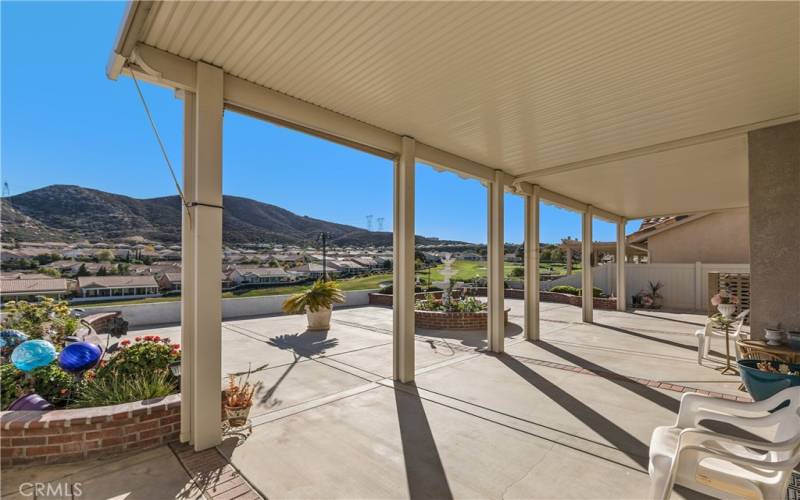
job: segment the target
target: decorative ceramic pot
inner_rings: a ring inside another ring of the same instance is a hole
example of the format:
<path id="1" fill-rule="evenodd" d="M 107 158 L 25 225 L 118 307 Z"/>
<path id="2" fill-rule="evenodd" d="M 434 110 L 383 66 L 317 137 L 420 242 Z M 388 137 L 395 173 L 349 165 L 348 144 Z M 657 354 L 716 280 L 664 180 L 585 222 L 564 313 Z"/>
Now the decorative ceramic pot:
<path id="1" fill-rule="evenodd" d="M 755 401 L 760 401 L 768 398 L 786 388 L 800 385 L 800 376 L 785 374 L 777 372 L 768 372 L 759 370 L 756 366 L 760 363 L 770 363 L 776 370 L 782 363 L 775 361 L 764 361 L 748 359 L 738 361 L 741 378 L 748 392 Z M 800 365 L 792 364 L 788 364 L 790 371 L 800 370 Z"/>
<path id="2" fill-rule="evenodd" d="M 731 318 L 735 312 L 736 308 L 736 304 L 720 304 L 716 307 L 722 315 L 726 318 Z"/>
<path id="3" fill-rule="evenodd" d="M 783 339 L 784 333 L 782 330 L 771 329 L 767 328 L 765 331 L 765 338 L 768 345 L 776 346 L 781 344 Z"/>
<path id="4" fill-rule="evenodd" d="M 224 404 L 225 418 L 231 427 L 240 427 L 246 424 L 247 422 L 251 406 L 243 407 L 233 407 L 225 405 Z"/>
<path id="5" fill-rule="evenodd" d="M 330 321 L 332 313 L 332 308 L 325 309 L 321 309 L 315 312 L 313 312 L 307 309 L 308 330 L 328 330 L 330 327 Z"/>

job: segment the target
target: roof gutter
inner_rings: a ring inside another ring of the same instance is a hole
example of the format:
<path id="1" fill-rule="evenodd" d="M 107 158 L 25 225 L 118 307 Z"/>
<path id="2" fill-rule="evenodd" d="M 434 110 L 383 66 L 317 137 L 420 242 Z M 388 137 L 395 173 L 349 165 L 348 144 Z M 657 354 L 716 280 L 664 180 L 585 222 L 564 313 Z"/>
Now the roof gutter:
<path id="1" fill-rule="evenodd" d="M 119 77 L 132 54 L 135 46 L 138 42 L 145 22 L 154 4 L 152 0 L 130 0 L 127 6 L 125 14 L 112 51 L 106 66 L 106 74 L 109 79 L 115 80 Z"/>

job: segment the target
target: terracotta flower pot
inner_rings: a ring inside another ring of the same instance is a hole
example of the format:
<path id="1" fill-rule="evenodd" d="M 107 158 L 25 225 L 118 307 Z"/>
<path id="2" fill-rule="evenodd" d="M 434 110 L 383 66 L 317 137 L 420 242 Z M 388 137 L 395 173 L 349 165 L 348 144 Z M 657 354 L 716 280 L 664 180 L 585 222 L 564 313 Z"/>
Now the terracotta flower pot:
<path id="1" fill-rule="evenodd" d="M 307 311 L 308 330 L 328 330 L 330 327 L 330 321 L 332 313 L 332 308 L 328 308 L 326 309 L 321 309 L 315 312 L 308 310 Z"/>

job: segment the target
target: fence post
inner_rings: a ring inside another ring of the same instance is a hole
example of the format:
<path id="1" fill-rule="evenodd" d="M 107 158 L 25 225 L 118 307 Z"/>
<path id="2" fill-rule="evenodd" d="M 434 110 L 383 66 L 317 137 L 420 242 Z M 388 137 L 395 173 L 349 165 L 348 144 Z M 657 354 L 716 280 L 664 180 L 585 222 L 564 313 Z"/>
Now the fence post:
<path id="1" fill-rule="evenodd" d="M 720 272 L 708 272 L 708 291 L 707 304 L 707 308 L 709 315 L 715 314 L 715 308 L 710 301 L 710 297 L 714 294 L 719 290 Z"/>
<path id="2" fill-rule="evenodd" d="M 694 275 L 695 287 L 695 308 L 697 311 L 701 311 L 705 309 L 703 303 L 703 297 L 702 288 L 703 282 L 702 263 L 696 260 L 695 265 Z"/>

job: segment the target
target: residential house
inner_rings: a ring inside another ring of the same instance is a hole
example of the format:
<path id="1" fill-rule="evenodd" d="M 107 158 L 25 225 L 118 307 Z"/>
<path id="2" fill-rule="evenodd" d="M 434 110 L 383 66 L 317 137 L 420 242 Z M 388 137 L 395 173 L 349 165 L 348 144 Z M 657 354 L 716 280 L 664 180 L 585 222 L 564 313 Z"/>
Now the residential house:
<path id="1" fill-rule="evenodd" d="M 484 256 L 474 252 L 463 252 L 455 254 L 456 259 L 460 260 L 473 261 L 481 261 L 486 260 Z"/>
<path id="2" fill-rule="evenodd" d="M 159 286 L 153 276 L 87 276 L 78 278 L 78 294 L 83 299 L 137 298 L 157 296 Z"/>
<path id="3" fill-rule="evenodd" d="M 648 263 L 690 263 L 699 262 L 721 264 L 742 264 L 750 262 L 749 214 L 747 207 L 723 212 L 709 212 L 667 217 L 645 218 L 637 231 L 628 236 L 629 244 L 645 247 L 648 253 Z"/>
<path id="4" fill-rule="evenodd" d="M 27 278 L 11 279 L 4 279 L 0 280 L 0 295 L 3 301 L 14 300 L 21 300 L 34 301 L 37 297 L 42 296 L 51 297 L 59 299 L 66 297 L 69 292 L 68 281 L 62 278 L 49 278 L 25 279 Z"/>
<path id="5" fill-rule="evenodd" d="M 320 263 L 315 263 L 307 263 L 292 270 L 291 270 L 298 278 L 303 277 L 307 277 L 313 279 L 319 279 L 324 276 L 323 269 L 323 265 Z M 339 275 L 341 271 L 328 265 L 325 271 L 331 278 Z"/>
<path id="6" fill-rule="evenodd" d="M 363 266 L 371 271 L 381 268 L 378 262 L 375 258 L 367 256 L 362 256 L 360 257 L 356 257 L 350 260 L 356 263 Z"/>
<path id="7" fill-rule="evenodd" d="M 341 275 L 352 276 L 366 273 L 369 270 L 364 266 L 359 264 L 351 260 L 336 260 L 334 261 L 330 261 L 329 264 L 340 271 Z"/>
<path id="8" fill-rule="evenodd" d="M 234 283 L 238 285 L 273 284 L 284 283 L 291 281 L 291 277 L 283 268 L 265 268 L 260 267 L 256 268 L 237 268 L 229 274 L 229 279 Z"/>

